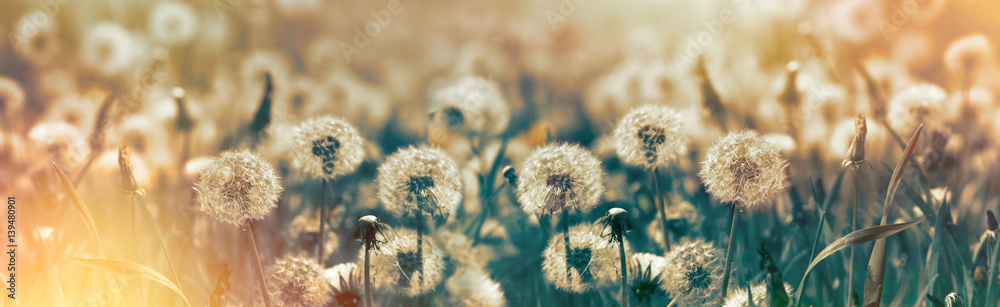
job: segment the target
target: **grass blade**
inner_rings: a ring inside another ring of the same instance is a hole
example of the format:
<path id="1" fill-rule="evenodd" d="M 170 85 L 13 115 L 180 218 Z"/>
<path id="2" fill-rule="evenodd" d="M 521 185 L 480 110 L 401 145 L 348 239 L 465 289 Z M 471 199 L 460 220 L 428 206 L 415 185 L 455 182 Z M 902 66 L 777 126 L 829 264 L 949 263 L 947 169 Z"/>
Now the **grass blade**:
<path id="1" fill-rule="evenodd" d="M 883 286 L 885 267 L 885 240 L 876 240 L 867 269 L 867 276 L 864 287 L 864 307 L 880 306 Z M 923 125 L 920 125 L 916 130 L 907 145 L 894 170 L 887 192 L 886 199 L 884 203 L 883 214 L 879 225 L 885 225 L 894 195 L 902 178 L 903 171 L 905 170 L 909 163 L 922 130 Z"/>
<path id="2" fill-rule="evenodd" d="M 104 259 L 93 259 L 71 258 L 70 259 L 81 263 L 88 266 L 114 273 L 131 274 L 138 275 L 163 285 L 177 293 L 184 301 L 186 306 L 190 306 L 188 300 L 179 287 L 165 276 L 154 270 L 136 263 L 122 260 Z"/>
<path id="3" fill-rule="evenodd" d="M 809 265 L 806 270 L 797 290 L 795 296 L 800 304 L 802 295 L 804 284 L 808 275 L 813 268 L 823 260 L 841 250 L 855 245 L 874 240 L 879 240 L 899 232 L 926 220 L 922 218 L 917 220 L 909 222 L 895 224 L 875 226 L 858 230 L 836 240 L 823 249 Z"/>
<path id="4" fill-rule="evenodd" d="M 104 249 L 99 237 L 98 234 L 97 228 L 89 209 L 76 190 L 74 186 L 66 175 L 58 166 L 54 161 L 52 164 L 60 180 L 67 190 L 71 199 L 82 218 L 87 228 L 97 245 L 100 257 L 106 257 L 104 254 Z"/>

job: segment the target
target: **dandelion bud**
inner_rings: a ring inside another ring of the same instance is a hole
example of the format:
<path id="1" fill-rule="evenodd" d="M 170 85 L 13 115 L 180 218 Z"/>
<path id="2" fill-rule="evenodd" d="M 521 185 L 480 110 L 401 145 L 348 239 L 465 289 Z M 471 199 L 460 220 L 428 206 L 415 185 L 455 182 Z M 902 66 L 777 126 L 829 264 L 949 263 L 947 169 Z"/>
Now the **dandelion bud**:
<path id="1" fill-rule="evenodd" d="M 623 242 L 625 234 L 631 227 L 628 218 L 628 213 L 626 210 L 619 208 L 612 208 L 605 216 L 599 219 L 597 223 L 603 226 L 602 236 L 606 236 L 609 237 L 609 243 L 617 244 Z"/>
<path id="2" fill-rule="evenodd" d="M 327 304 L 332 300 L 331 289 L 328 281 L 324 277 L 323 271 L 320 266 L 314 259 L 308 257 L 287 255 L 275 262 L 268 280 L 268 289 L 274 301 L 280 306 L 322 306 Z"/>
<path id="3" fill-rule="evenodd" d="M 752 208 L 770 203 L 785 189 L 787 175 L 785 169 L 788 163 L 785 159 L 781 157 L 776 146 L 760 137 L 756 132 L 750 131 L 733 132 L 715 143 L 709 150 L 700 170 L 699 174 L 706 187 L 706 191 L 719 201 L 736 205 L 743 209 Z"/>
<path id="4" fill-rule="evenodd" d="M 661 284 L 662 289 L 672 295 L 678 306 L 695 306 L 715 304 L 722 298 L 717 297 L 721 287 L 723 272 L 724 251 L 718 250 L 715 246 L 700 239 L 693 241 L 686 241 L 674 247 L 666 257 L 667 265 L 662 276 L 663 280 Z"/>
<path id="5" fill-rule="evenodd" d="M 410 229 L 398 229 L 394 237 L 371 252 L 372 283 L 378 290 L 412 297 L 421 295 L 434 290 L 441 283 L 445 266 L 444 259 L 444 254 L 432 238 L 424 237 L 420 254 L 417 253 L 417 233 Z"/>
<path id="6" fill-rule="evenodd" d="M 383 223 L 376 217 L 371 215 L 360 217 L 358 221 L 358 226 L 362 243 L 366 248 L 378 250 L 379 248 L 379 244 L 386 241 L 385 231 L 391 229 L 389 226 Z"/>
<path id="7" fill-rule="evenodd" d="M 361 286 L 361 274 L 357 265 L 353 263 L 341 263 L 323 271 L 323 276 L 331 286 L 333 302 L 335 306 L 346 307 L 356 307 L 362 305 L 362 299 L 364 295 L 363 289 Z"/>
<path id="8" fill-rule="evenodd" d="M 787 77 L 785 87 L 780 97 L 781 102 L 787 107 L 790 108 L 797 107 L 800 102 L 800 96 L 796 84 L 797 77 L 800 67 L 799 61 L 791 61 L 786 64 Z"/>
<path id="9" fill-rule="evenodd" d="M 665 293 L 661 288 L 662 281 L 661 277 L 667 265 L 666 258 L 647 253 L 636 253 L 631 256 L 629 263 L 630 280 L 629 285 L 633 294 L 634 294 L 643 306 Z"/>
<path id="10" fill-rule="evenodd" d="M 363 160 L 365 154 L 364 141 L 354 126 L 343 119 L 329 116 L 322 116 L 305 121 L 297 127 L 294 139 L 295 145 L 291 152 L 294 159 L 294 165 L 315 178 L 333 179 L 353 172 Z"/>
<path id="11" fill-rule="evenodd" d="M 556 145 L 552 144 L 536 149 L 528 156 L 518 172 L 518 183 L 515 191 L 522 208 L 526 213 L 540 215 L 549 214 L 566 209 L 587 211 L 599 202 L 604 190 L 603 173 L 600 162 L 591 152 L 576 145 Z"/>
<path id="12" fill-rule="evenodd" d="M 647 169 L 651 169 L 658 166 L 666 166 L 672 161 L 682 156 L 687 152 L 688 138 L 684 131 L 684 126 L 682 116 L 670 107 L 659 105 L 646 105 L 633 109 L 623 117 L 614 132 L 616 153 L 626 164 L 640 166 Z"/>
<path id="13" fill-rule="evenodd" d="M 388 211 L 398 215 L 403 215 L 414 210 L 419 210 L 439 215 L 449 214 L 456 208 L 462 197 L 461 183 L 458 168 L 453 158 L 440 149 L 435 147 L 424 145 L 422 146 L 405 148 L 388 157 L 384 163 L 378 168 L 378 190 L 376 195 Z"/>
<path id="14" fill-rule="evenodd" d="M 995 216 L 992 210 L 987 210 L 987 220 L 989 229 L 994 231 L 998 230 L 998 221 Z"/>
<path id="15" fill-rule="evenodd" d="M 486 133 L 492 135 L 502 133 L 506 128 L 510 119 L 510 112 L 507 101 L 503 96 L 499 86 L 495 82 L 476 76 L 466 76 L 443 88 L 432 93 L 432 100 L 437 104 L 437 108 L 431 113 L 432 120 L 440 122 L 452 130 L 465 130 L 477 134 Z"/>
<path id="16" fill-rule="evenodd" d="M 502 172 L 503 175 L 506 179 L 511 187 L 516 187 L 517 185 L 517 177 L 516 172 L 512 166 L 508 165 L 509 166 L 505 166 Z"/>
<path id="17" fill-rule="evenodd" d="M 610 243 L 599 234 L 593 231 L 595 225 L 585 224 L 580 224 L 569 229 L 570 246 L 567 250 L 562 236 L 552 236 L 543 254 L 543 269 L 546 280 L 557 288 L 569 292 L 580 293 L 612 286 L 618 274 L 618 260 L 619 254 L 617 245 Z M 630 249 L 626 243 L 626 250 Z"/>
<path id="18" fill-rule="evenodd" d="M 131 193 L 140 191 L 136 180 L 133 171 L 130 152 L 126 146 L 122 146 L 119 148 L 118 161 L 122 178 L 122 189 L 127 192 Z"/>
<path id="19" fill-rule="evenodd" d="M 855 134 L 852 142 L 848 150 L 848 160 L 844 163 L 858 164 L 864 161 L 865 155 L 865 142 L 867 131 L 866 118 L 859 114 L 855 122 Z"/>
<path id="20" fill-rule="evenodd" d="M 963 302 L 960 296 L 957 295 L 957 293 L 953 292 L 947 295 L 945 299 L 945 307 L 959 307 L 963 306 Z"/>
<path id="21" fill-rule="evenodd" d="M 773 294 L 772 296 L 770 285 L 764 281 L 755 285 L 750 288 L 750 294 L 747 293 L 748 289 L 743 288 L 739 288 L 729 294 L 726 298 L 723 307 L 746 307 L 751 306 L 748 301 L 749 296 L 752 295 L 753 299 L 753 306 L 772 306 Z M 791 297 L 794 293 L 793 287 L 787 283 L 784 283 L 785 292 Z"/>
<path id="22" fill-rule="evenodd" d="M 213 162 L 202 170 L 195 187 L 198 202 L 202 205 L 199 210 L 220 222 L 236 226 L 242 225 L 249 220 L 259 220 L 265 218 L 277 205 L 277 201 L 282 190 L 277 173 L 271 165 L 257 154 L 248 151 L 241 150 L 224 152 Z"/>
<path id="23" fill-rule="evenodd" d="M 195 120 L 190 115 L 185 104 L 185 90 L 179 87 L 175 87 L 172 92 L 177 108 L 177 116 L 175 120 L 175 127 L 178 131 L 185 132 L 190 132 L 194 128 Z"/>

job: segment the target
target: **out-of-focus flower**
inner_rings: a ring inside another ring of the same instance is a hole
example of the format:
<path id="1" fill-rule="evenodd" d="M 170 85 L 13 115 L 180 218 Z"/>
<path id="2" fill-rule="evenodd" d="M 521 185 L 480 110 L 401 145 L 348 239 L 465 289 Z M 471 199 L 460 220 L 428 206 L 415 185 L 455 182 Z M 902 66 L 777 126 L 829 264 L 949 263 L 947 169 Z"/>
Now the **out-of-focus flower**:
<path id="1" fill-rule="evenodd" d="M 959 77 L 963 88 L 970 86 L 976 80 L 971 80 L 982 67 L 989 65 L 996 55 L 991 43 L 989 39 L 984 35 L 980 33 L 975 33 L 964 36 L 957 39 L 950 44 L 944 53 L 943 58 L 947 71 Z"/>
<path id="2" fill-rule="evenodd" d="M 599 289 L 613 285 L 619 275 L 618 260 L 619 254 L 617 244 L 611 243 L 595 231 L 600 229 L 592 224 L 580 224 L 569 229 L 570 245 L 568 257 L 563 235 L 552 236 L 543 254 L 542 268 L 547 281 L 559 289 L 575 293 L 582 293 L 595 289 Z M 631 249 L 626 243 L 626 251 Z"/>
<path id="3" fill-rule="evenodd" d="M 308 77 L 296 76 L 289 85 L 287 95 L 282 96 L 288 100 L 275 102 L 275 110 L 276 116 L 288 118 L 290 120 L 301 120 L 309 118 L 319 114 L 327 113 L 336 109 L 329 107 L 332 102 L 329 91 L 321 84 Z"/>
<path id="4" fill-rule="evenodd" d="M 668 107 L 661 105 L 645 105 L 633 109 L 621 120 L 614 132 L 616 154 L 627 164 L 640 166 L 649 169 L 660 166 L 666 166 L 674 160 L 682 156 L 687 152 L 688 140 L 681 114 Z"/>
<path id="5" fill-rule="evenodd" d="M 769 284 L 765 282 L 761 282 L 751 287 L 750 291 L 753 298 L 753 306 L 772 306 L 772 295 Z M 748 302 L 749 297 L 746 288 L 738 288 L 727 296 L 723 305 L 725 307 L 744 307 L 751 306 Z M 793 287 L 787 283 L 784 283 L 784 289 L 790 300 L 793 297 L 794 291 Z"/>
<path id="6" fill-rule="evenodd" d="M 378 291 L 393 293 L 413 297 L 432 291 L 442 282 L 445 265 L 443 253 L 432 238 L 424 236 L 422 245 L 422 254 L 417 254 L 416 232 L 409 229 L 396 229 L 395 236 L 371 252 L 372 283 Z"/>
<path id="7" fill-rule="evenodd" d="M 120 174 L 119 153 L 119 149 L 109 149 L 102 152 L 96 159 L 92 170 L 94 174 L 101 176 L 101 178 L 118 179 Z M 132 174 L 138 187 L 151 187 L 153 182 L 153 177 L 150 168 L 142 155 L 131 155 L 130 158 L 132 170 Z"/>
<path id="8" fill-rule="evenodd" d="M 104 77 L 118 77 L 133 69 L 140 51 L 140 44 L 130 32 L 119 24 L 108 22 L 100 22 L 89 27 L 83 35 L 80 44 L 79 56 L 82 65 Z"/>
<path id="9" fill-rule="evenodd" d="M 584 90 L 584 106 L 593 120 L 600 126 L 613 126 L 614 122 L 634 108 L 646 104 L 662 104 L 680 102 L 676 107 L 684 109 L 684 102 L 696 102 L 700 96 L 697 90 L 697 84 L 694 80 L 678 72 L 676 68 L 663 61 L 647 61 L 635 58 L 629 58 L 618 65 L 604 76 L 597 79 Z"/>
<path id="10" fill-rule="evenodd" d="M 197 14 L 191 5 L 184 2 L 176 1 L 164 1 L 156 3 L 150 11 L 150 15 L 148 21 L 148 29 L 151 39 L 155 42 L 169 46 L 183 45 L 191 41 L 195 36 L 199 28 L 199 20 Z"/>
<path id="11" fill-rule="evenodd" d="M 56 19 L 51 17 L 48 13 L 40 9 L 35 9 L 27 12 L 15 24 L 10 36 L 13 48 L 19 56 L 36 66 L 41 67 L 50 66 L 54 57 L 59 53 L 61 45 L 56 32 L 57 28 Z"/>
<path id="12" fill-rule="evenodd" d="M 3 130 L 9 129 L 7 125 L 14 117 L 18 115 L 24 106 L 25 98 L 25 94 L 23 88 L 14 80 L 4 76 L 0 76 L 0 118 L 4 123 Z"/>
<path id="13" fill-rule="evenodd" d="M 447 280 L 445 286 L 451 296 L 451 303 L 455 306 L 486 307 L 494 307 L 507 306 L 503 291 L 498 283 L 494 281 L 483 271 L 479 269 L 464 268 L 460 268 Z"/>
<path id="14" fill-rule="evenodd" d="M 910 85 L 894 95 L 887 106 L 887 122 L 898 134 L 907 135 L 911 133 L 922 123 L 929 128 L 938 130 L 945 129 L 944 122 L 953 118 L 957 110 L 956 106 L 948 105 L 948 94 L 939 86 L 927 83 L 920 83 Z"/>
<path id="15" fill-rule="evenodd" d="M 647 253 L 637 253 L 632 255 L 628 263 L 629 267 L 630 279 L 629 286 L 632 292 L 638 299 L 640 303 L 645 304 L 664 294 L 661 287 L 662 280 L 661 276 L 667 266 L 666 259 L 660 256 Z"/>
<path id="16" fill-rule="evenodd" d="M 712 243 L 707 243 L 700 238 L 693 241 L 687 241 L 675 246 L 666 257 L 667 265 L 662 276 L 661 288 L 671 294 L 674 300 L 678 302 L 677 306 L 695 306 L 705 304 L 716 304 L 723 299 L 717 296 L 720 291 L 723 272 L 724 252 L 718 249 Z"/>
<path id="17" fill-rule="evenodd" d="M 362 285 L 363 271 L 354 263 L 341 263 L 323 271 L 323 275 L 332 288 L 332 294 L 334 306 L 345 307 L 354 307 L 361 306 L 364 295 L 363 283 Z"/>
<path id="18" fill-rule="evenodd" d="M 700 170 L 699 175 L 706 187 L 706 191 L 720 202 L 732 204 L 742 209 L 759 209 L 759 207 L 770 203 L 785 189 L 787 161 L 781 157 L 776 146 L 766 141 L 753 131 L 733 132 L 720 140 L 710 148 Z"/>
<path id="19" fill-rule="evenodd" d="M 237 98 L 238 102 L 234 102 L 227 104 L 222 104 L 229 117 L 238 117 L 241 122 L 252 116 L 257 108 L 248 106 L 257 106 L 265 87 L 265 74 L 269 72 L 273 84 L 272 103 L 288 101 L 292 78 L 292 69 L 289 58 L 281 51 L 269 49 L 251 52 L 241 61 L 239 69 L 240 82 L 238 86 L 242 86 L 243 91 L 238 91 Z M 233 115 L 233 111 L 239 112 Z"/>
<path id="20" fill-rule="evenodd" d="M 319 220 L 316 218 L 311 218 L 306 214 L 300 214 L 294 218 L 285 231 L 285 235 L 288 239 L 287 244 L 291 245 L 291 249 L 304 252 L 315 251 L 319 240 Z M 332 255 L 340 245 L 339 236 L 331 229 L 327 228 L 324 244 L 324 255 Z"/>
<path id="21" fill-rule="evenodd" d="M 294 165 L 314 178 L 333 179 L 353 172 L 362 161 L 364 157 L 363 140 L 355 127 L 344 119 L 328 116 L 322 116 L 305 121 L 295 129 L 295 145 L 292 149 L 291 154 L 294 159 Z"/>
<path id="22" fill-rule="evenodd" d="M 566 209 L 586 211 L 597 205 L 604 190 L 603 173 L 600 161 L 589 151 L 577 145 L 561 144 L 551 144 L 534 150 L 521 166 L 518 172 L 518 183 L 516 189 L 516 193 L 522 208 L 526 213 L 540 215 L 556 213 Z"/>
<path id="23" fill-rule="evenodd" d="M 795 153 L 797 149 L 797 143 L 794 138 L 786 134 L 782 133 L 770 133 L 763 136 L 765 140 L 777 146 L 780 152 L 784 155 L 791 155 Z"/>
<path id="24" fill-rule="evenodd" d="M 47 108 L 46 112 L 43 116 L 42 121 L 62 121 L 73 125 L 85 131 L 92 129 L 97 115 L 99 101 L 90 95 L 79 93 L 68 93 L 59 96 L 53 100 Z"/>
<path id="25" fill-rule="evenodd" d="M 328 281 L 324 276 L 322 268 L 314 259 L 301 255 L 297 256 L 287 255 L 275 262 L 268 279 L 268 290 L 275 303 L 281 306 L 305 307 L 310 306 L 322 306 L 328 304 L 332 299 L 332 290 Z"/>
<path id="26" fill-rule="evenodd" d="M 189 159 L 186 163 L 183 170 L 185 176 L 190 179 L 194 179 L 200 176 L 202 170 L 213 162 L 215 158 L 207 156 L 200 156 Z"/>
<path id="27" fill-rule="evenodd" d="M 277 173 L 269 163 L 255 153 L 243 150 L 224 152 L 213 162 L 202 170 L 201 175 L 195 185 L 198 201 L 201 205 L 200 210 L 217 221 L 235 226 L 239 226 L 250 220 L 259 220 L 265 218 L 277 205 L 277 201 L 282 190 Z"/>
<path id="28" fill-rule="evenodd" d="M 404 215 L 416 210 L 437 215 L 443 215 L 452 213 L 462 198 L 460 177 L 458 168 L 453 158 L 440 149 L 426 145 L 401 149 L 387 158 L 378 170 L 378 187 L 377 196 L 382 204 L 388 211 L 398 215 Z"/>
<path id="29" fill-rule="evenodd" d="M 76 127 L 65 122 L 59 121 L 52 122 L 44 122 L 37 124 L 29 131 L 28 136 L 31 145 L 32 159 L 42 160 L 46 162 L 53 161 L 74 167 L 85 162 L 90 153 L 90 148 L 85 134 Z"/>
<path id="30" fill-rule="evenodd" d="M 510 112 L 508 104 L 499 86 L 494 82 L 478 76 L 465 76 L 442 88 L 432 93 L 432 100 L 435 106 L 430 115 L 433 122 L 444 125 L 453 130 L 466 130 L 474 134 L 481 134 L 485 133 L 491 135 L 502 133 L 510 120 Z"/>
<path id="31" fill-rule="evenodd" d="M 125 118 L 110 127 L 107 136 L 107 143 L 116 146 L 128 146 L 136 153 L 143 156 L 155 172 L 166 171 L 172 171 L 178 162 L 174 156 L 175 151 L 172 147 L 167 136 L 165 125 L 143 114 L 136 114 Z"/>

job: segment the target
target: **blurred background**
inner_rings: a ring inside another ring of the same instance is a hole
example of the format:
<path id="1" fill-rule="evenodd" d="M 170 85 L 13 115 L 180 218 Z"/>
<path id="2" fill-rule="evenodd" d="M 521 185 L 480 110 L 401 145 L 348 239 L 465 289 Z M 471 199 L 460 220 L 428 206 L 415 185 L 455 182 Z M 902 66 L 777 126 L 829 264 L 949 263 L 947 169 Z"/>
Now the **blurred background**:
<path id="1" fill-rule="evenodd" d="M 867 162 L 861 181 L 865 228 L 879 222 L 889 176 L 908 138 L 920 123 L 925 129 L 889 221 L 943 214 L 962 265 L 932 280 L 931 246 L 940 246 L 931 222 L 890 239 L 885 301 L 908 306 L 927 303 L 922 290 L 942 301 L 948 293 L 979 293 L 986 264 L 977 253 L 987 226 L 986 209 L 998 211 L 1000 116 L 997 39 L 1000 34 L 1000 2 L 977 0 L 796 1 L 782 0 L 680 1 L 658 0 L 466 1 L 174 0 L 4 0 L 0 7 L 0 192 L 18 197 L 19 300 L 5 299 L 5 306 L 91 305 L 184 304 L 175 292 L 130 274 L 109 274 L 74 262 L 71 258 L 109 258 L 136 261 L 176 282 L 192 305 L 254 303 L 253 273 L 245 266 L 246 238 L 238 230 L 211 222 L 198 212 L 191 183 L 218 152 L 250 145 L 276 166 L 286 190 L 275 213 L 263 222 L 258 244 L 264 263 L 309 246 L 300 242 L 295 219 L 314 219 L 318 184 L 292 168 L 288 154 L 294 125 L 322 113 L 340 116 L 355 124 L 368 143 L 365 162 L 340 188 L 330 222 L 332 252 L 322 266 L 357 261 L 356 219 L 374 213 L 393 226 L 407 223 L 387 215 L 372 195 L 378 163 L 402 146 L 429 142 L 447 149 L 463 171 L 466 197 L 460 213 L 438 227 L 473 221 L 481 210 L 478 175 L 491 166 L 496 151 L 504 151 L 502 165 L 518 165 L 534 147 L 547 142 L 573 142 L 593 150 L 605 165 L 607 191 L 601 206 L 583 220 L 592 221 L 614 206 L 629 205 L 638 225 L 631 242 L 637 250 L 659 254 L 653 206 L 644 171 L 618 162 L 609 134 L 628 109 L 644 104 L 666 104 L 683 113 L 692 143 L 689 156 L 661 174 L 679 225 L 673 239 L 702 237 L 723 248 L 728 228 L 727 208 L 711 201 L 695 173 L 707 147 L 727 132 L 752 128 L 780 146 L 790 163 L 790 191 L 768 212 L 755 215 L 746 225 L 746 246 L 733 266 L 740 286 L 760 279 L 758 246 L 769 251 L 791 285 L 802 279 L 820 214 L 818 206 L 840 169 L 854 134 L 854 120 L 859 114 L 868 118 Z M 499 193 L 484 231 L 491 270 L 511 306 L 530 304 L 554 295 L 518 260 L 544 249 L 544 240 L 531 240 L 539 221 L 520 212 L 512 192 Z M 510 111 L 509 126 L 477 145 L 434 118 L 434 92 L 470 74 L 495 82 Z M 806 303 L 845 305 L 843 255 L 814 271 Z M 72 180 L 94 219 L 104 250 L 96 247 L 66 188 L 53 169 L 53 162 Z M 832 206 L 820 247 L 849 232 L 850 202 Z M 118 160 L 118 147 L 128 146 L 136 185 L 145 191 L 139 202 L 123 182 Z M 432 302 L 450 306 L 448 288 L 441 286 Z M 870 255 L 869 245 L 859 249 L 859 273 Z M 593 293 L 591 304 L 615 301 Z M 850 199 L 852 188 L 844 188 L 840 199 Z M 139 217 L 137 233 L 130 215 Z"/>

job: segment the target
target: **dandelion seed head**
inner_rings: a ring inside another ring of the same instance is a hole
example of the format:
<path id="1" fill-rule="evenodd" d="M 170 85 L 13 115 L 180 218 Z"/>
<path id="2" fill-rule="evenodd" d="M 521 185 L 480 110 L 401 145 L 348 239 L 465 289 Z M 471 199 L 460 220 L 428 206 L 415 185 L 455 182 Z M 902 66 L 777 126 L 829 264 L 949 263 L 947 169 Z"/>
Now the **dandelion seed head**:
<path id="1" fill-rule="evenodd" d="M 58 27 L 56 18 L 37 18 L 40 16 L 51 16 L 40 8 L 28 11 L 20 18 L 11 30 L 12 34 L 20 35 L 23 39 L 22 41 L 11 40 L 13 48 L 17 54 L 36 66 L 47 66 L 51 65 L 52 59 L 59 53 L 60 42 L 56 31 Z"/>
<path id="2" fill-rule="evenodd" d="M 90 153 L 90 149 L 87 137 L 79 128 L 62 121 L 51 121 L 37 124 L 29 131 L 28 137 L 31 148 L 32 156 L 37 158 L 44 157 L 43 159 L 60 163 L 73 167 L 82 164 L 86 160 Z"/>
<path id="3" fill-rule="evenodd" d="M 687 152 L 688 138 L 684 131 L 683 119 L 679 113 L 669 107 L 661 105 L 644 105 L 631 110 L 621 120 L 614 132 L 616 154 L 627 164 L 640 166 L 649 169 L 659 166 L 666 166 L 672 161 L 682 156 Z"/>
<path id="4" fill-rule="evenodd" d="M 256 154 L 245 150 L 223 152 L 217 159 L 202 170 L 201 175 L 195 183 L 198 201 L 201 205 L 200 210 L 217 221 L 235 226 L 239 226 L 250 220 L 260 220 L 268 216 L 277 205 L 277 201 L 283 189 L 281 185 L 277 174 L 272 165 Z"/>
<path id="5" fill-rule="evenodd" d="M 499 283 L 492 280 L 485 272 L 480 269 L 466 268 L 461 268 L 446 281 L 445 286 L 451 296 L 451 303 L 455 306 L 486 307 L 498 307 L 507 305 L 504 295 Z"/>
<path id="6" fill-rule="evenodd" d="M 618 275 L 619 255 L 617 244 L 610 243 L 597 232 L 599 228 L 592 224 L 580 224 L 569 229 L 570 243 L 569 255 L 567 255 L 563 235 L 553 235 L 543 253 L 544 260 L 542 264 L 545 278 L 551 284 L 559 289 L 575 293 L 581 293 L 610 286 L 614 284 Z M 626 243 L 626 251 L 630 250 L 630 246 Z"/>
<path id="7" fill-rule="evenodd" d="M 295 217 L 285 230 L 284 235 L 288 240 L 286 242 L 292 250 L 307 252 L 316 250 L 320 238 L 319 229 L 319 219 L 306 214 L 302 214 Z M 325 240 L 323 245 L 324 247 L 324 255 L 332 255 L 336 249 L 340 246 L 339 236 L 331 228 L 326 228 Z"/>
<path id="8" fill-rule="evenodd" d="M 976 33 L 961 37 L 952 42 L 945 51 L 943 56 L 946 69 L 952 73 L 965 75 L 963 79 L 967 76 L 974 73 L 977 69 L 996 56 L 989 38 L 981 33 Z M 961 82 L 969 82 L 972 80 L 964 80 Z"/>
<path id="9" fill-rule="evenodd" d="M 753 297 L 753 306 L 772 306 L 772 295 L 769 284 L 765 282 L 761 282 L 751 287 L 751 293 Z M 734 291 L 729 293 L 724 302 L 723 307 L 747 307 L 751 305 L 748 302 L 748 294 L 746 288 L 739 288 Z M 787 283 L 784 283 L 785 292 L 791 300 L 794 294 L 794 290 L 792 286 Z"/>
<path id="10" fill-rule="evenodd" d="M 603 172 L 600 161 L 589 151 L 577 145 L 559 144 L 552 144 L 536 149 L 526 158 L 517 174 L 517 186 L 515 190 L 522 208 L 526 213 L 540 215 L 556 213 L 564 209 L 586 211 L 597 205 L 605 188 L 603 182 Z"/>
<path id="11" fill-rule="evenodd" d="M 139 52 L 137 48 L 140 44 L 132 33 L 117 23 L 101 22 L 90 26 L 82 36 L 79 56 L 82 65 L 104 77 L 113 77 L 122 75 L 133 68 Z"/>
<path id="12" fill-rule="evenodd" d="M 328 304 L 332 299 L 332 292 L 329 282 L 324 277 L 323 271 L 319 264 L 312 258 L 301 255 L 297 256 L 288 255 L 276 260 L 274 264 L 268 279 L 268 290 L 273 300 L 280 306 L 320 306 Z"/>
<path id="13" fill-rule="evenodd" d="M 655 297 L 663 294 L 661 287 L 662 280 L 661 276 L 665 269 L 667 264 L 665 258 L 657 255 L 646 253 L 636 253 L 631 256 L 629 260 L 629 286 L 633 294 L 638 298 L 640 302 L 649 302 Z"/>
<path id="14" fill-rule="evenodd" d="M 677 306 L 693 306 L 703 304 L 711 304 L 721 299 L 716 296 L 720 290 L 723 271 L 723 252 L 710 243 L 698 239 L 694 241 L 687 241 L 675 246 L 665 258 L 667 263 L 662 278 L 661 288 L 672 295 L 678 302 Z"/>
<path id="15" fill-rule="evenodd" d="M 305 121 L 295 129 L 294 146 L 291 152 L 294 160 L 294 165 L 315 178 L 332 179 L 351 173 L 359 166 L 364 157 L 364 141 L 354 126 L 343 119 L 330 116 L 322 116 Z"/>
<path id="16" fill-rule="evenodd" d="M 702 163 L 699 175 L 706 187 L 706 191 L 720 202 L 737 205 L 744 209 L 753 209 L 771 203 L 785 189 L 787 161 L 781 157 L 776 146 L 760 137 L 756 132 L 749 131 L 732 132 L 711 146 L 705 159 Z"/>
<path id="17" fill-rule="evenodd" d="M 71 93 L 61 95 L 53 100 L 48 107 L 43 117 L 42 121 L 63 121 L 85 130 L 93 128 L 98 109 L 98 102 L 84 94 L 78 93 Z"/>
<path id="18" fill-rule="evenodd" d="M 433 146 L 424 145 L 402 149 L 387 158 L 378 170 L 378 186 L 377 197 L 388 211 L 398 215 L 404 215 L 415 210 L 420 210 L 433 214 L 449 214 L 453 212 L 462 198 L 461 177 L 454 159 L 442 150 Z"/>
<path id="19" fill-rule="evenodd" d="M 433 120 L 438 121 L 453 130 L 467 130 L 477 134 L 482 133 L 493 135 L 501 133 L 506 129 L 510 119 L 510 112 L 508 104 L 498 84 L 494 82 L 478 76 L 465 76 L 432 93 L 432 99 L 437 106 L 431 114 Z"/>
<path id="20" fill-rule="evenodd" d="M 908 134 L 915 130 L 918 125 L 922 123 L 928 128 L 939 129 L 944 129 L 944 121 L 954 117 L 957 107 L 947 103 L 948 96 L 944 89 L 936 85 L 927 83 L 917 83 L 909 86 L 894 95 L 888 103 L 887 112 L 887 122 L 898 133 L 903 135 Z"/>
<path id="21" fill-rule="evenodd" d="M 198 16 L 192 6 L 184 2 L 176 1 L 163 1 L 155 4 L 149 13 L 148 23 L 147 28 L 151 39 L 156 42 L 169 46 L 181 45 L 189 42 L 194 38 L 198 31 L 199 27 L 199 21 Z"/>
<path id="22" fill-rule="evenodd" d="M 323 275 L 326 280 L 331 286 L 333 302 L 335 306 L 348 307 L 354 307 L 361 306 L 364 295 L 363 283 L 361 285 L 362 271 L 355 263 L 341 263 L 323 271 Z"/>
<path id="23" fill-rule="evenodd" d="M 437 245 L 434 239 L 428 236 L 423 236 L 422 254 L 417 254 L 416 232 L 410 229 L 396 229 L 395 236 L 371 252 L 372 283 L 378 291 L 393 293 L 410 297 L 418 296 L 434 290 L 443 280 L 443 272 L 446 265 L 444 261 L 444 254 Z M 363 250 L 360 258 L 363 262 Z"/>
<path id="24" fill-rule="evenodd" d="M 0 116 L 5 121 L 11 120 L 12 117 L 17 115 L 23 108 L 25 100 L 25 92 L 19 83 L 12 79 L 5 76 L 0 76 Z"/>

